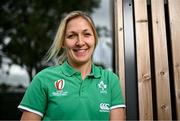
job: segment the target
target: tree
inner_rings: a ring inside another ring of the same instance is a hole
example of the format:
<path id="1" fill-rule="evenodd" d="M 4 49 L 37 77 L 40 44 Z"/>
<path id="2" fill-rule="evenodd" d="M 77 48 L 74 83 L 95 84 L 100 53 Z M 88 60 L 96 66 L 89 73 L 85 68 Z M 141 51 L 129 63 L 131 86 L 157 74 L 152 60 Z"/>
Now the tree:
<path id="1" fill-rule="evenodd" d="M 2 59 L 2 54 L 10 58 L 13 63 L 26 67 L 31 79 L 33 75 L 32 71 L 35 70 L 37 72 L 46 66 L 43 63 L 42 57 L 44 56 L 53 40 L 58 26 L 59 26 L 60 20 L 64 14 L 70 11 L 75 10 L 82 10 L 87 12 L 92 13 L 95 8 L 99 7 L 100 0 L 1 0 L 0 3 L 0 51 L 3 51 L 0 54 L 0 59 Z"/>

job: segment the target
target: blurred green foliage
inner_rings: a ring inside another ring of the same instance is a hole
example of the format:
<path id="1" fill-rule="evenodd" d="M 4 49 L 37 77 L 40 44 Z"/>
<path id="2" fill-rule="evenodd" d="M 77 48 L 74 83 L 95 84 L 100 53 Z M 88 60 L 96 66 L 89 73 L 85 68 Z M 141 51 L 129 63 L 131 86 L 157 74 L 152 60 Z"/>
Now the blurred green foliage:
<path id="1" fill-rule="evenodd" d="M 32 71 L 38 72 L 40 70 L 45 67 L 42 60 L 49 47 L 53 40 L 61 19 L 64 14 L 73 10 L 82 10 L 92 14 L 94 9 L 99 7 L 100 3 L 100 0 L 0 0 L 0 52 L 1 50 L 0 57 L 0 62 L 1 64 L 2 55 L 11 59 L 13 63 L 26 67 L 29 74 L 30 78 L 32 78 Z"/>

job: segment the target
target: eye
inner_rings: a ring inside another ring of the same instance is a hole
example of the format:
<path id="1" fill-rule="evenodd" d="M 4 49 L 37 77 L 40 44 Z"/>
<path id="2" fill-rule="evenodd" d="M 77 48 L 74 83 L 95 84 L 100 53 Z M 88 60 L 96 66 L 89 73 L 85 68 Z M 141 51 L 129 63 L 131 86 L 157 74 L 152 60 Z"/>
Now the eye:
<path id="1" fill-rule="evenodd" d="M 88 37 L 92 35 L 91 33 L 84 33 L 85 37 Z"/>
<path id="2" fill-rule="evenodd" d="M 75 36 L 75 34 L 70 34 L 68 35 L 67 36 L 68 39 L 73 39 Z"/>

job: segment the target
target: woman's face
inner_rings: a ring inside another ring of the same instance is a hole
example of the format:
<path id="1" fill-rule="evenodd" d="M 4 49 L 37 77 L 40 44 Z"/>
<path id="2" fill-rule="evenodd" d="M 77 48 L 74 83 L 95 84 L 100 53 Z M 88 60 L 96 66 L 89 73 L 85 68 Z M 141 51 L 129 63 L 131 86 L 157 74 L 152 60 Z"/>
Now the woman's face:
<path id="1" fill-rule="evenodd" d="M 66 48 L 67 58 L 68 56 L 68 61 L 72 64 L 78 65 L 83 64 L 90 62 L 91 62 L 92 55 L 95 47 L 95 39 L 93 31 L 91 26 L 87 20 L 82 17 L 78 17 L 71 19 L 67 24 L 65 34 L 64 47 Z"/>

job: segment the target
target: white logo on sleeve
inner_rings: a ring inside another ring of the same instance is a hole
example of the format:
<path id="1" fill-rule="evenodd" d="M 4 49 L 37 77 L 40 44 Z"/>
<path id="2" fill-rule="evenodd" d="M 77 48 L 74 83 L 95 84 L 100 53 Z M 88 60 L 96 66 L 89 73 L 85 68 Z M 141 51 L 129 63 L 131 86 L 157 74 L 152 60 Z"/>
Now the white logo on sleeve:
<path id="1" fill-rule="evenodd" d="M 110 108 L 110 105 L 107 103 L 100 103 L 99 108 L 100 106 L 100 110 L 98 111 L 103 112 L 109 112 Z"/>

